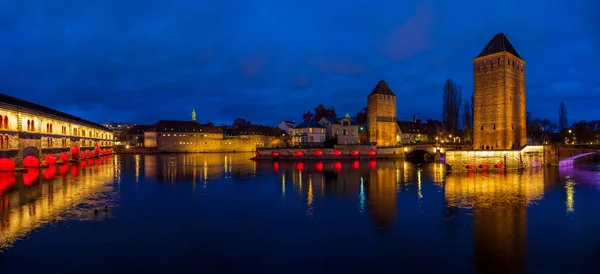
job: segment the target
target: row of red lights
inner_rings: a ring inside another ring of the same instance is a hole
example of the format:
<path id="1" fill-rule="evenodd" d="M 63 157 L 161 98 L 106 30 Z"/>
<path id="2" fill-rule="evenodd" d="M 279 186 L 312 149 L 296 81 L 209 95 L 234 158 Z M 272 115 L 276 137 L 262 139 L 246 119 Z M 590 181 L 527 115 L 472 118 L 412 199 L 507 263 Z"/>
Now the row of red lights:
<path id="1" fill-rule="evenodd" d="M 466 165 L 465 168 L 470 170 L 471 169 L 475 169 L 475 165 L 469 164 L 470 165 Z M 488 169 L 488 165 L 484 164 L 482 164 L 478 166 L 478 168 L 483 169 Z M 502 168 L 503 166 L 503 165 L 499 163 L 492 166 L 495 168 Z"/>
<path id="2" fill-rule="evenodd" d="M 303 171 L 305 167 L 305 163 L 301 162 L 297 162 L 294 166 L 296 170 L 301 171 Z M 332 164 L 336 172 L 340 172 L 342 169 L 342 163 L 340 162 L 336 162 Z M 315 169 L 320 172 L 324 170 L 324 166 L 323 162 L 318 162 L 316 163 L 315 164 Z M 360 162 L 358 161 L 354 161 L 351 163 L 351 167 L 357 171 L 360 167 Z M 372 169 L 376 169 L 377 165 L 376 161 L 370 161 L 368 166 Z M 279 162 L 273 162 L 273 169 L 277 171 L 279 170 Z"/>
<path id="3" fill-rule="evenodd" d="M 305 156 L 305 153 L 302 151 L 295 151 L 293 155 L 298 157 L 302 156 Z M 317 150 L 314 152 L 314 156 L 323 156 L 324 154 L 325 153 L 321 150 Z M 344 153 L 340 150 L 334 150 L 333 152 L 333 156 L 340 156 Z M 361 153 L 357 150 L 352 150 L 350 153 L 351 156 L 359 156 L 360 154 Z M 275 157 L 279 157 L 280 153 L 277 151 L 272 151 L 271 156 Z M 372 150 L 368 152 L 369 157 L 370 156 L 376 156 L 377 152 L 373 150 Z"/>

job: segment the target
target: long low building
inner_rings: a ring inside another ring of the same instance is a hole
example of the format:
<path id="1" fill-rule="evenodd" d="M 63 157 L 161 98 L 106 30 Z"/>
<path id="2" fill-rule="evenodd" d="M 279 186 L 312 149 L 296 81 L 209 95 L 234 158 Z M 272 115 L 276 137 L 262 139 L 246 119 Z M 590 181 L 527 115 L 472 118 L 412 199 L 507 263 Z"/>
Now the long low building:
<path id="1" fill-rule="evenodd" d="M 240 131 L 239 130 L 230 135 L 224 133 L 223 128 L 215 126 L 214 124 L 201 124 L 194 120 L 184 121 L 160 120 L 154 125 L 149 127 L 144 134 L 144 147 L 154 149 L 161 152 L 251 152 L 262 147 L 273 147 L 281 144 L 281 136 L 282 134 L 278 128 L 272 128 L 261 126 L 250 125 L 247 129 Z"/>
<path id="2" fill-rule="evenodd" d="M 37 104 L 0 93 L 0 159 L 4 164 L 12 162 L 17 166 L 23 165 L 23 161 L 30 155 L 42 163 L 48 157 L 62 161 L 94 156 L 111 151 L 113 144 L 113 133 L 107 128 L 99 124 Z"/>

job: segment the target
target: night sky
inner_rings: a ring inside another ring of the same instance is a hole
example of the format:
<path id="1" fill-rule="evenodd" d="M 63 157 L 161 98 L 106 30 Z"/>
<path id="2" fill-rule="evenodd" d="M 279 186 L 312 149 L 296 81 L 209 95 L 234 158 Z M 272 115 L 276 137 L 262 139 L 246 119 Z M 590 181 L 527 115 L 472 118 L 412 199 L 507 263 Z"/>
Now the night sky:
<path id="1" fill-rule="evenodd" d="M 398 118 L 409 120 L 415 112 L 419 119 L 441 119 L 441 95 L 445 79 L 450 77 L 463 87 L 463 98 L 470 97 L 472 90 L 472 60 L 497 32 L 504 32 L 527 64 L 527 105 L 534 117 L 546 117 L 556 122 L 560 101 L 566 102 L 569 121 L 600 119 L 600 5 L 597 0 L 419 1 L 338 1 L 224 0 L 220 1 L 194 0 L 0 0 L 0 92 L 38 103 L 100 123 L 112 121 L 119 122 L 152 123 L 159 119 L 190 119 L 190 111 L 195 108 L 200 122 L 230 123 L 237 117 L 244 117 L 255 123 L 275 125 L 283 119 L 300 121 L 302 113 L 322 103 L 336 108 L 339 117 L 348 112 L 353 115 L 366 105 L 366 96 L 381 78 L 386 81 L 398 97 Z"/>

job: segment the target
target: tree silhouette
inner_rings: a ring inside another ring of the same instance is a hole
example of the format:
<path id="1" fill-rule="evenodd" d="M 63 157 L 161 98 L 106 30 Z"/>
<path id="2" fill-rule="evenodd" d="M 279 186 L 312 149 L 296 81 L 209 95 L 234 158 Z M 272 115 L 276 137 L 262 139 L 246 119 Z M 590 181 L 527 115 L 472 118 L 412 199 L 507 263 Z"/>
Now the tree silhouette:
<path id="1" fill-rule="evenodd" d="M 565 105 L 564 102 L 561 102 L 559 109 L 559 115 L 558 122 L 559 130 L 562 130 L 568 127 L 567 122 L 568 122 L 567 115 L 567 110 Z"/>
<path id="2" fill-rule="evenodd" d="M 361 110 L 361 111 L 356 114 L 356 119 L 355 117 L 356 122 L 360 125 L 362 125 L 367 122 L 367 109 L 366 107 Z"/>
<path id="3" fill-rule="evenodd" d="M 444 86 L 443 96 L 443 100 L 442 119 L 448 129 L 448 133 L 452 134 L 456 134 L 459 118 L 462 101 L 462 88 L 458 85 L 456 85 L 452 79 L 448 78 Z"/>
<path id="4" fill-rule="evenodd" d="M 310 111 L 307 111 L 303 114 L 302 119 L 305 120 L 309 120 L 314 119 L 315 115 Z"/>
<path id="5" fill-rule="evenodd" d="M 464 101 L 463 114 L 463 124 L 465 139 L 467 140 L 471 140 L 472 142 L 473 126 L 473 107 L 472 100 L 473 102 L 473 97 L 471 97 L 471 100 L 466 100 Z"/>

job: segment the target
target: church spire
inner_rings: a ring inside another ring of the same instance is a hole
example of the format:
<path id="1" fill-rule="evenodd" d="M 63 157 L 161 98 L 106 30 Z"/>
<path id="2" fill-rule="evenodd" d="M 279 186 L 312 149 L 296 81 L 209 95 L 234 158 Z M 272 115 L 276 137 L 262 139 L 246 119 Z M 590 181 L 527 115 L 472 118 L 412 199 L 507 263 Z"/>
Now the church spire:
<path id="1" fill-rule="evenodd" d="M 192 121 L 196 121 L 196 114 L 195 109 L 193 109 L 191 114 L 192 120 Z"/>

